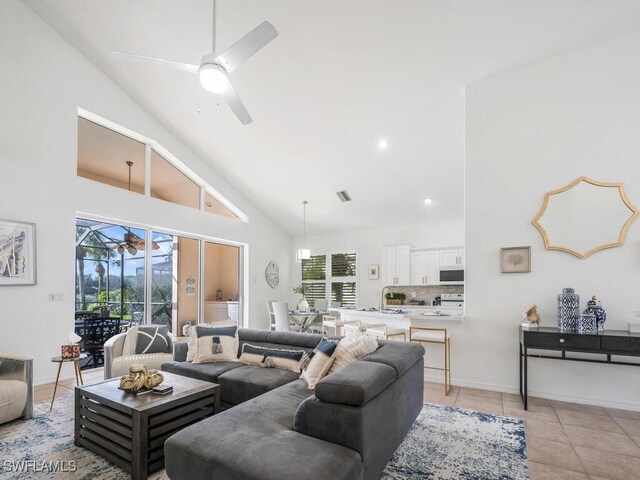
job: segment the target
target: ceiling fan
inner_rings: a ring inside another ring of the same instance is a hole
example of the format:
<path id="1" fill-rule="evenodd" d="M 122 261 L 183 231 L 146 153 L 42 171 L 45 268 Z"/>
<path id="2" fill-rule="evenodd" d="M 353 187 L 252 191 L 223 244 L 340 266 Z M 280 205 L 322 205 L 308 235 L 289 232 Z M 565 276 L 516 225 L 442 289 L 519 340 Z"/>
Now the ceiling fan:
<path id="1" fill-rule="evenodd" d="M 124 237 L 122 242 L 115 245 L 111 248 L 118 250 L 116 251 L 122 256 L 126 250 L 130 255 L 136 255 L 139 250 L 145 250 L 145 241 L 130 230 L 124 234 Z M 152 249 L 155 250 L 159 249 L 161 247 L 154 241 L 152 241 Z"/>
<path id="2" fill-rule="evenodd" d="M 202 87 L 209 92 L 221 95 L 242 123 L 246 125 L 252 122 L 251 117 L 229 80 L 228 76 L 237 68 L 276 37 L 278 33 L 274 26 L 266 20 L 261 24 L 220 54 L 216 54 L 216 0 L 213 0 L 213 31 L 212 52 L 203 57 L 200 65 L 186 63 L 134 54 L 112 51 L 111 55 L 118 59 L 137 62 L 150 63 L 191 73 L 198 73 Z"/>

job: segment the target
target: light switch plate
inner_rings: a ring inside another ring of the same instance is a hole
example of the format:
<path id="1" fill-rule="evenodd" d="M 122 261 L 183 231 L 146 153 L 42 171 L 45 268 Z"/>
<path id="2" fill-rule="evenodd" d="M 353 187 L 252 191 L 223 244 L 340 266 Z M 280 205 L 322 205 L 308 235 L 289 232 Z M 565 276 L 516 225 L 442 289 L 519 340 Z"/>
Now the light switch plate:
<path id="1" fill-rule="evenodd" d="M 49 296 L 49 301 L 52 302 L 63 302 L 64 300 L 64 295 L 61 293 L 50 293 Z"/>

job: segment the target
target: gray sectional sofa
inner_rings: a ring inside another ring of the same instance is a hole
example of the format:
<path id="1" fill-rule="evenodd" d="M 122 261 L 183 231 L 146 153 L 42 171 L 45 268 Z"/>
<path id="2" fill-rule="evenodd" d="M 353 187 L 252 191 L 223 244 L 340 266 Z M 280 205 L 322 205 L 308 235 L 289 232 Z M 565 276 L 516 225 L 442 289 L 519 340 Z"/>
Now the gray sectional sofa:
<path id="1" fill-rule="evenodd" d="M 189 479 L 236 480 L 278 480 L 299 479 L 306 480 L 377 479 L 420 412 L 423 403 L 424 361 L 424 348 L 420 345 L 394 341 L 380 341 L 377 351 L 320 380 L 313 391 L 309 390 L 305 381 L 298 379 L 299 374 L 284 370 L 232 362 L 197 364 L 186 362 L 187 342 L 177 343 L 174 352 L 175 360 L 162 365 L 163 370 L 221 384 L 221 404 L 226 410 L 174 434 L 165 442 L 165 462 L 167 475 L 173 480 Z M 312 350 L 323 337 L 312 334 L 239 329 L 240 349 L 244 343 L 263 346 Z"/>

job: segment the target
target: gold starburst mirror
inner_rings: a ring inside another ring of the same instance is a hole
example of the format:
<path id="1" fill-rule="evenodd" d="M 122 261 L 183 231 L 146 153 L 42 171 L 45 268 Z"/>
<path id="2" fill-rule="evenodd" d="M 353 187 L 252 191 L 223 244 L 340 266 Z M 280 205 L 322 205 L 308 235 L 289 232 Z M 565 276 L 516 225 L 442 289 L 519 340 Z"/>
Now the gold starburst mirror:
<path id="1" fill-rule="evenodd" d="M 622 183 L 609 183 L 596 181 L 585 177 L 581 177 L 565 187 L 546 193 L 542 207 L 532 223 L 539 230 L 543 237 L 546 249 L 563 251 L 584 259 L 598 251 L 623 245 L 628 228 L 640 213 L 627 197 Z"/>

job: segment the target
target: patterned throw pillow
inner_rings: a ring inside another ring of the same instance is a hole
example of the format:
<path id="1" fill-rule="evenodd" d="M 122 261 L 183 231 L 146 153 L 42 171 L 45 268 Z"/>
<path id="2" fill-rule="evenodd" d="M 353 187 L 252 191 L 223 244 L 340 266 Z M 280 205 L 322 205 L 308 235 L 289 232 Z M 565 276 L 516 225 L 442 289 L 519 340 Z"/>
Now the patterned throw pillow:
<path id="1" fill-rule="evenodd" d="M 303 369 L 301 378 L 307 381 L 310 390 L 315 389 L 315 384 L 327 374 L 335 358 L 335 353 L 337 349 L 338 345 L 337 341 L 330 340 L 323 338 L 311 353 L 307 356 L 310 360 L 307 366 Z"/>
<path id="2" fill-rule="evenodd" d="M 160 353 L 171 353 L 168 335 L 168 326 L 154 325 L 149 325 L 145 326 L 137 326 L 137 332 L 136 339 L 135 354 Z"/>
<path id="3" fill-rule="evenodd" d="M 196 349 L 192 363 L 196 364 L 201 363 L 223 362 L 227 361 L 234 362 L 238 361 L 237 355 L 238 347 L 237 326 L 223 327 L 197 326 L 190 329 L 190 338 L 194 338 Z"/>
<path id="4" fill-rule="evenodd" d="M 335 353 L 335 359 L 330 369 L 329 374 L 336 372 L 350 364 L 377 350 L 378 346 L 377 340 L 373 337 L 368 336 L 361 333 L 354 333 L 348 335 L 341 339 Z"/>
<path id="5" fill-rule="evenodd" d="M 197 352 L 197 336 L 195 333 L 195 327 L 210 328 L 237 327 L 237 322 L 218 322 L 206 324 L 201 324 L 193 326 L 189 330 L 189 334 L 187 342 L 188 344 L 188 348 L 186 360 L 188 362 L 192 362 Z"/>
<path id="6" fill-rule="evenodd" d="M 270 368 L 279 368 L 299 373 L 301 369 L 300 363 L 305 354 L 305 350 L 296 350 L 280 349 L 257 346 L 245 343 L 242 347 L 242 352 L 239 361 L 247 364 L 260 366 Z"/>

